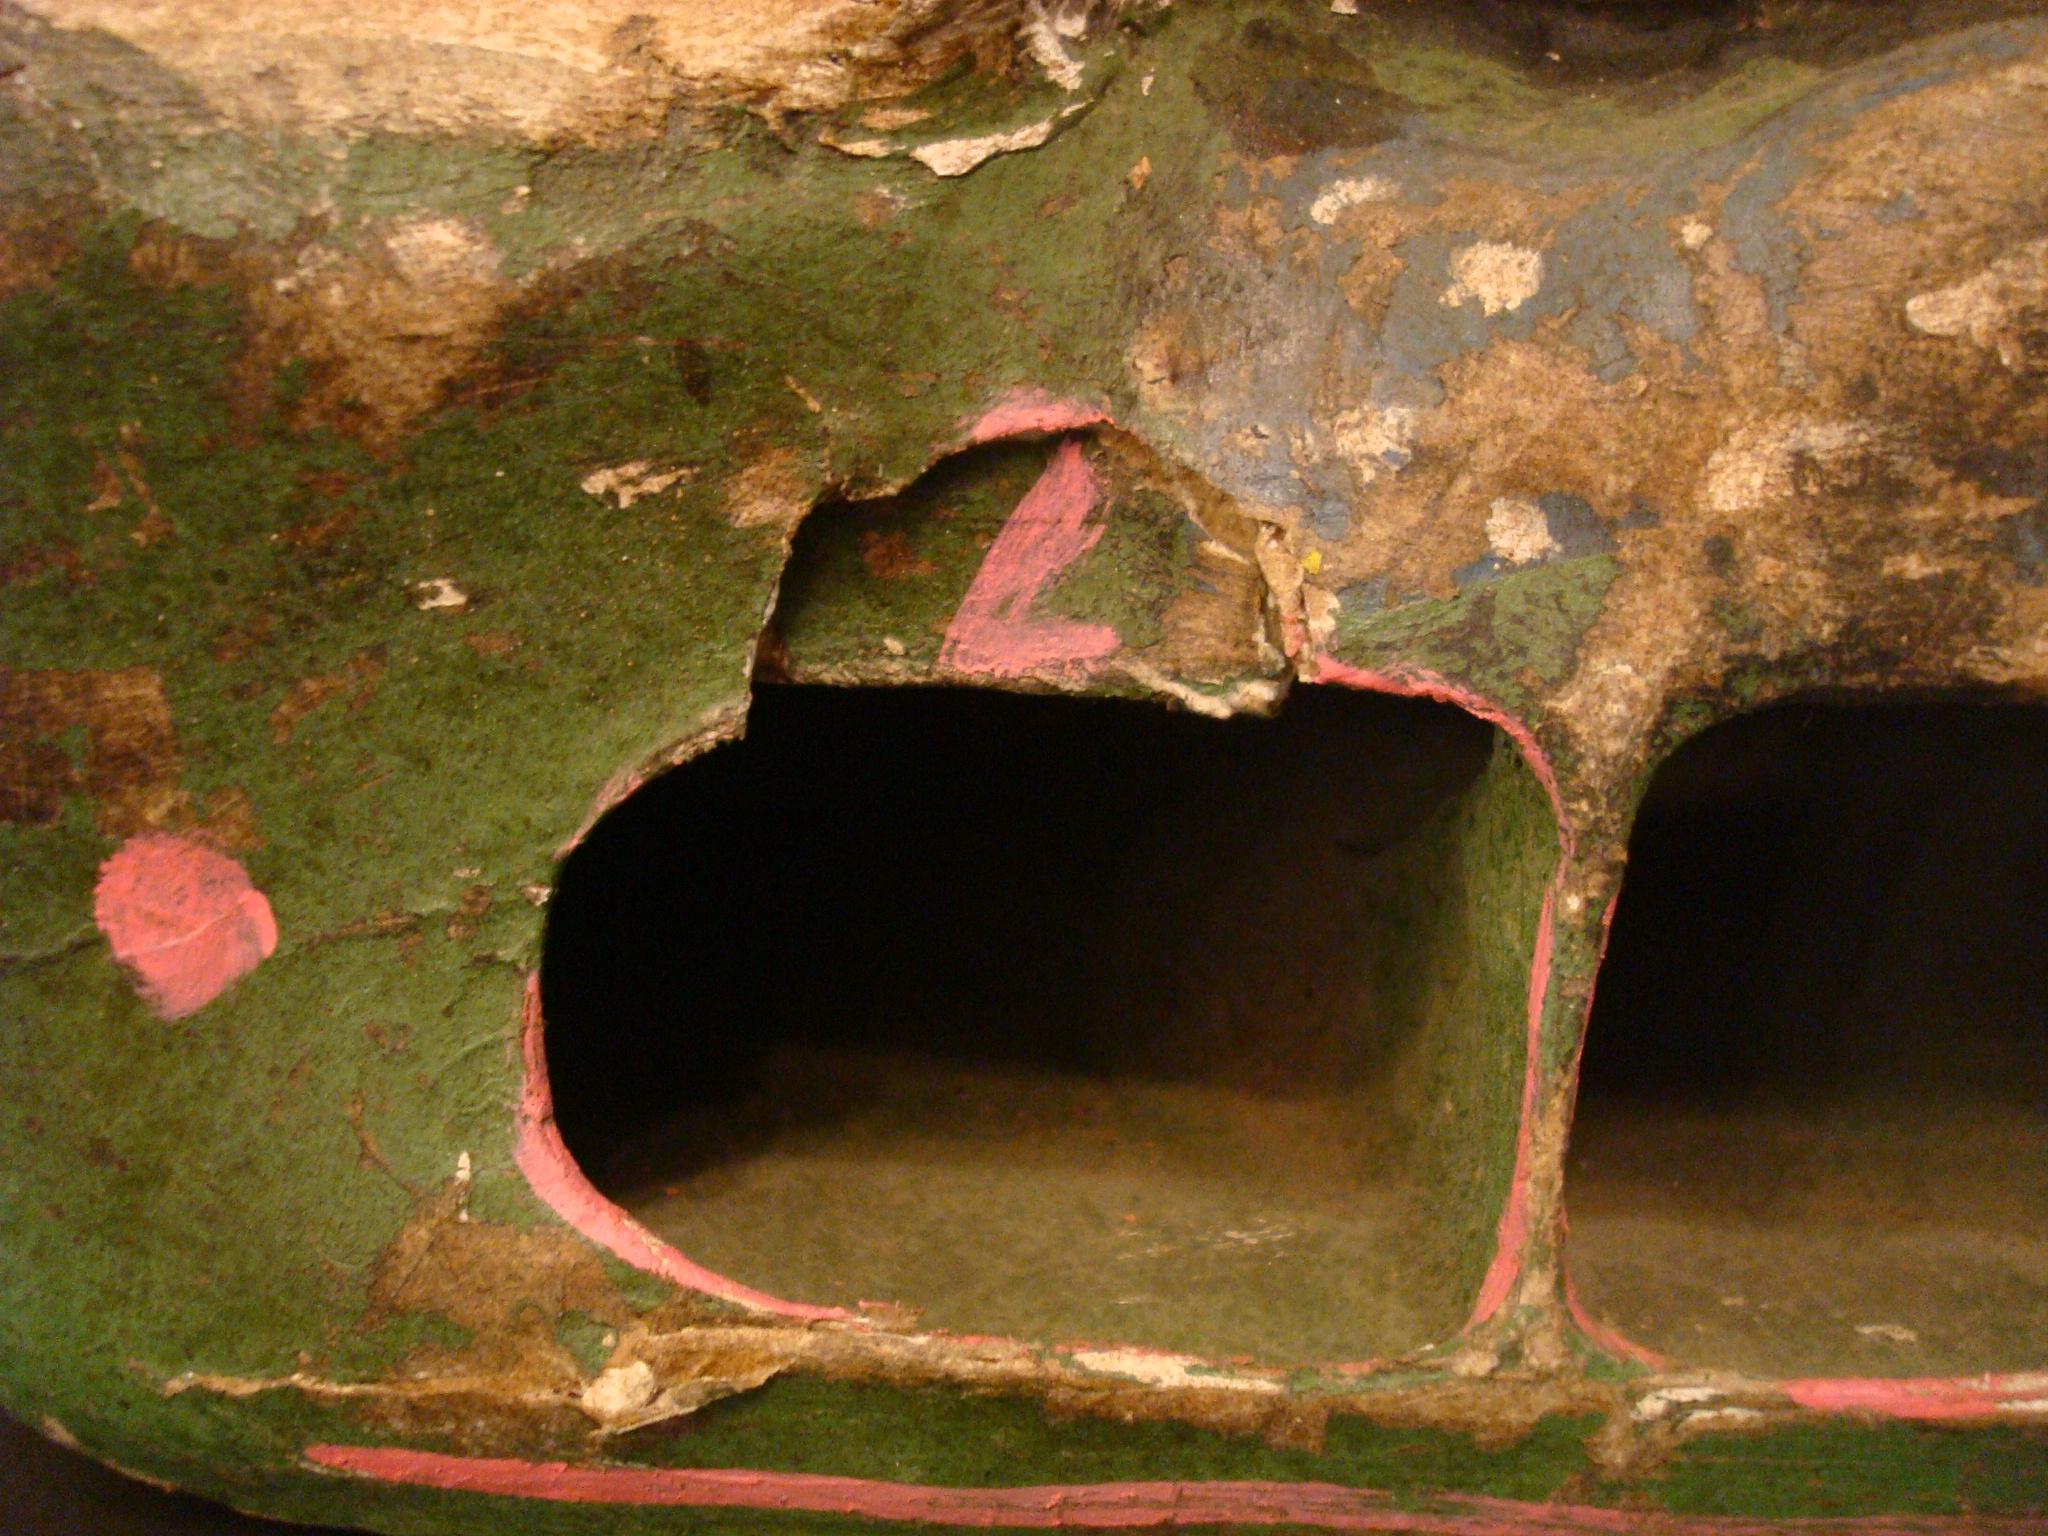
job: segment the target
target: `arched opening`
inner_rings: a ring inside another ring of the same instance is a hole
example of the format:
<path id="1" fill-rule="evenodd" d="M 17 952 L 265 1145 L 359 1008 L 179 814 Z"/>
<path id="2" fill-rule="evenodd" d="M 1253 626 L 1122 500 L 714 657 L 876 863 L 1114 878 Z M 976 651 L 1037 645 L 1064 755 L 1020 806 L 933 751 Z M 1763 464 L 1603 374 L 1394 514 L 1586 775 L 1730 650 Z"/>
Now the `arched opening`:
<path id="1" fill-rule="evenodd" d="M 1348 1360 L 1406 1350 L 1455 1332 L 1486 1270 L 1513 1163 L 1525 1054 L 1526 991 L 1542 891 L 1558 856 L 1550 805 L 1510 742 L 1456 707 L 1321 688 L 1299 689 L 1277 719 L 1209 720 L 1143 703 L 939 687 L 855 688 L 757 687 L 746 737 L 656 779 L 602 819 L 562 867 L 541 967 L 548 1067 L 565 1144 L 597 1187 L 697 1263 L 758 1289 L 813 1304 L 899 1303 L 932 1329 L 1162 1348 L 1275 1363 Z"/>
<path id="2" fill-rule="evenodd" d="M 1568 1178 L 1573 1276 L 1588 1309 L 1641 1344 L 1676 1360 L 1775 1376 L 1940 1375 L 2040 1367 L 2048 1334 L 2048 787 L 2048 711 L 1954 703 L 1853 707 L 1800 703 L 1738 719 L 1689 742 L 1657 774 L 1642 806 L 1589 1027 Z"/>

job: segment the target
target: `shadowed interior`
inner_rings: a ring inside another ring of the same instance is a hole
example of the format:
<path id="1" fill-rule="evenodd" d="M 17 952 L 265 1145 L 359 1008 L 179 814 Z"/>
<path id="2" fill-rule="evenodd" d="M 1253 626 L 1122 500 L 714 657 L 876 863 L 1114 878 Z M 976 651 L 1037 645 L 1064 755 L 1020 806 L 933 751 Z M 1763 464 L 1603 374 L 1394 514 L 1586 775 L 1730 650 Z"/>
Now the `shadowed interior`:
<path id="1" fill-rule="evenodd" d="M 1851 708 L 1798 704 L 1735 720 L 1688 744 L 1657 775 L 1642 808 L 1589 1030 L 1568 1181 L 1573 1274 L 1587 1306 L 1642 1344 L 1678 1360 L 1771 1375 L 1923 1375 L 2040 1368 L 2048 1326 L 2048 834 L 2048 711 L 1955 704 Z"/>
<path id="2" fill-rule="evenodd" d="M 1546 800 L 1516 753 L 1494 729 L 1449 706 L 1303 688 L 1276 720 L 1207 721 L 1147 704 L 933 688 L 876 689 L 759 687 L 745 738 L 659 778 L 605 818 L 562 868 L 541 969 L 549 1061 L 564 1140 L 597 1185 L 697 1261 L 768 1291 L 811 1302 L 907 1304 L 930 1326 L 1049 1339 L 1109 1341 L 1279 1362 L 1365 1358 L 1449 1336 L 1465 1316 L 1487 1263 L 1513 1160 L 1535 914 L 1558 847 Z"/>

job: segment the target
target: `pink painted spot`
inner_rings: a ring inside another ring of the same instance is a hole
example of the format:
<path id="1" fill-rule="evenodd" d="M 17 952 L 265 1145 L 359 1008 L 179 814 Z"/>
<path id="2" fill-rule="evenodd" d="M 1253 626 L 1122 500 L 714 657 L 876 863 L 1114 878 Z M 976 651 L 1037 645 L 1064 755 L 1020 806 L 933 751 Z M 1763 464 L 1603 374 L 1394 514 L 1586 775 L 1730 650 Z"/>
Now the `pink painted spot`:
<path id="1" fill-rule="evenodd" d="M 1087 521 L 1100 498 L 1100 487 L 1077 442 L 1067 441 L 1058 448 L 1043 474 L 1011 514 L 985 558 L 950 625 L 938 662 L 942 669 L 991 677 L 1014 677 L 1081 666 L 1114 652 L 1121 642 L 1113 627 L 1031 617 L 1032 606 L 1058 574 L 1097 543 L 1104 529 Z"/>
<path id="2" fill-rule="evenodd" d="M 592 1186 L 570 1154 L 555 1123 L 545 1057 L 538 973 L 528 977 L 521 1045 L 525 1072 L 514 1160 L 534 1193 L 574 1230 L 628 1264 L 682 1287 L 756 1310 L 803 1320 L 858 1320 L 843 1309 L 792 1302 L 753 1289 L 698 1264 L 648 1230 Z"/>
<path id="3" fill-rule="evenodd" d="M 976 445 L 1021 435 L 1058 433 L 1106 423 L 1110 419 L 1102 410 L 1078 401 L 1058 397 L 1040 389 L 1025 388 L 1012 391 L 975 422 L 968 432 L 968 444 Z"/>
<path id="4" fill-rule="evenodd" d="M 116 959 L 135 973 L 140 994 L 153 1010 L 166 1019 L 181 1019 L 206 1005 L 273 953 L 279 936 L 270 904 L 237 861 L 200 844 L 165 834 L 149 833 L 132 837 L 102 865 L 95 893 L 95 920 L 109 941 Z"/>

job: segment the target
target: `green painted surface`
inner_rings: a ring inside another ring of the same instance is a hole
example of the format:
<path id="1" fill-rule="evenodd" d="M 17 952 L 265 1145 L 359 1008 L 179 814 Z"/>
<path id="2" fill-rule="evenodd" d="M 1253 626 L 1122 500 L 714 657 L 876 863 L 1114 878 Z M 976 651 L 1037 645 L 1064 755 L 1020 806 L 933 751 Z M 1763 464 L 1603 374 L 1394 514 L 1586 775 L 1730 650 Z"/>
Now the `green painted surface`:
<path id="1" fill-rule="evenodd" d="M 1010 385 L 1066 390 L 1138 415 L 1124 356 L 1162 269 L 1207 240 L 1232 129 L 1215 107 L 1323 132 L 1315 104 L 1234 93 L 1241 19 L 1201 7 L 1129 39 L 1123 67 L 1092 65 L 1087 107 L 1046 147 L 941 183 L 904 161 L 864 162 L 740 118 L 658 148 L 559 150 L 371 135 L 345 147 L 219 132 L 191 90 L 108 38 L 9 24 L 11 38 L 61 53 L 78 89 L 51 106 L 92 120 L 93 167 L 42 119 L 0 115 L 0 193 L 29 188 L 64 216 L 74 248 L 53 282 L 0 299 L 0 566 L 0 667 L 155 672 L 178 751 L 158 783 L 201 825 L 247 801 L 240 857 L 278 914 L 279 952 L 217 1003 L 174 1025 L 147 1012 L 91 927 L 93 873 L 119 841 L 80 794 L 48 826 L 0 825 L 0 1143 L 20 1151 L 0 1174 L 0 1395 L 31 1420 L 48 1413 L 115 1461 L 284 1514 L 331 1515 L 336 1485 L 286 1469 L 309 1438 L 374 1439 L 363 1423 L 278 1392 L 240 1401 L 160 1389 L 181 1370 L 377 1379 L 424 1349 L 461 1349 L 467 1332 L 432 1314 L 366 1324 L 372 1264 L 466 1152 L 478 1220 L 551 1227 L 510 1164 L 519 1008 L 555 852 L 614 774 L 653 761 L 745 691 L 747 660 L 783 563 L 780 530 L 727 519 L 730 483 L 770 447 L 790 450 L 795 500 L 908 486 Z M 845 1453 L 831 1468 L 882 1477 L 1310 1476 L 1541 1499 L 1586 1476 L 1582 1426 L 1548 1427 L 1495 1453 L 1449 1436 L 1339 1428 L 1321 1456 L 1176 1430 L 1043 1420 L 1035 1405 L 791 1381 L 716 1411 L 678 1445 L 769 1466 L 793 1444 Z M 203 269 L 294 236 L 306 208 L 332 203 L 336 225 L 304 237 L 341 254 L 369 248 L 360 219 L 465 218 L 492 241 L 508 280 L 540 273 L 426 416 L 372 445 L 296 414 L 321 383 L 317 363 L 252 363 L 255 321 L 226 277 L 146 283 L 130 260 L 140 238 L 200 236 Z M 1522 769 L 1497 762 L 1480 794 L 1434 831 L 1464 883 L 1419 948 L 1479 942 L 1487 955 L 1431 1003 L 1474 1032 L 1417 1073 L 1454 1101 L 1437 1172 L 1462 1214 L 1445 1272 L 1475 1273 L 1505 1178 L 1520 1039 L 1495 1027 L 1522 1009 L 1529 903 L 1554 853 L 1540 796 Z M 1835 1425 L 1695 1443 L 1646 1481 L 1589 1497 L 1743 1513 L 2040 1510 L 2048 1456 L 2036 1431 L 1945 1433 Z M 1812 89 L 1809 61 L 1765 58 L 1644 102 L 1533 86 L 1523 71 L 1406 35 L 1359 49 L 1383 102 L 1362 136 L 1415 108 L 1429 131 L 1568 156 L 1599 138 L 1723 146 Z M 1335 652 L 1348 662 L 1430 668 L 1521 712 L 1566 679 L 1617 570 L 1604 556 L 1515 572 L 1449 600 L 1343 617 Z M 1050 597 L 1053 612 L 1115 619 L 1138 648 L 1160 624 L 1157 583 L 1186 568 L 1185 527 L 1136 507 Z M 920 659 L 974 562 L 953 529 L 934 533 L 930 595 L 870 593 L 823 650 L 858 651 L 882 622 Z M 1543 1049 L 1552 1087 L 1570 1058 L 1595 935 L 1587 913 L 1563 934 Z M 636 459 L 694 471 L 672 489 L 620 508 L 579 488 L 590 471 Z M 1017 120 L 1036 102 L 954 80 L 933 96 L 941 128 Z M 475 1512 L 425 1495 L 383 1494 L 348 1507 L 397 1528 L 455 1530 Z M 525 1510 L 519 1529 L 674 1528 L 674 1516 Z M 560 1323 L 560 1344 L 588 1368 L 600 1347 L 583 1313 Z M 446 579 L 469 596 L 464 611 L 421 608 L 422 584 Z M 652 1308 L 666 1288 L 609 1268 L 633 1309 Z M 812 579 L 832 580 L 860 550 L 821 545 Z M 108 91 L 154 107 L 115 123 L 95 103 Z M 76 726 L 44 743 L 80 765 L 89 746 Z M 1029 478 L 1022 449 L 985 514 Z"/>

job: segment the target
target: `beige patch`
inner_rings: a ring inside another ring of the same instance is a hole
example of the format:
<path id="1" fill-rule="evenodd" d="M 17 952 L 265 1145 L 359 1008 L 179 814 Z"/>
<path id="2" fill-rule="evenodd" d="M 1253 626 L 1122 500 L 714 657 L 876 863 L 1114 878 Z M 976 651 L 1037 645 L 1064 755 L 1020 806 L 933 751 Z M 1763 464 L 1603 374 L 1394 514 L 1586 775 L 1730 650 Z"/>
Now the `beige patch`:
<path id="1" fill-rule="evenodd" d="M 1499 242 L 1478 242 L 1453 251 L 1450 261 L 1451 285 L 1440 298 L 1442 303 L 1453 308 L 1477 302 L 1488 317 L 1514 311 L 1534 297 L 1541 287 L 1544 271 L 1543 255 L 1537 250 Z"/>
<path id="2" fill-rule="evenodd" d="M 1959 284 L 1913 296 L 1905 304 L 1905 314 L 1912 327 L 1933 336 L 1953 338 L 1965 337 L 1978 347 L 1996 352 L 2003 366 L 2016 371 L 2028 363 L 2029 337 L 2048 325 L 2048 239 L 2042 239 L 2004 257 Z"/>
<path id="3" fill-rule="evenodd" d="M 267 401 L 267 379 L 288 360 L 310 364 L 311 385 L 290 411 L 295 426 L 339 421 L 373 440 L 387 440 L 440 401 L 449 385 L 477 359 L 517 288 L 500 277 L 497 250 L 479 230 L 459 220 L 436 217 L 389 222 L 363 251 L 345 251 L 321 245 L 306 249 L 289 267 L 259 277 L 247 295 L 258 326 L 249 351 L 239 365 L 258 402 Z"/>
<path id="4" fill-rule="evenodd" d="M 1399 406 L 1381 407 L 1366 404 L 1341 412 L 1331 423 L 1331 437 L 1337 453 L 1349 465 L 1363 485 L 1369 485 L 1382 476 L 1397 472 L 1408 462 L 1418 414 L 1411 408 Z"/>
<path id="5" fill-rule="evenodd" d="M 1396 187 L 1389 179 L 1379 176 L 1367 175 L 1333 181 L 1312 202 L 1309 212 L 1314 223 L 1326 226 L 1333 224 L 1345 210 L 1367 203 L 1388 201 L 1396 195 Z"/>
<path id="6" fill-rule="evenodd" d="M 1019 52 L 1010 8 L 967 8 L 964 16 L 935 18 L 920 0 L 560 0 L 279 0 L 254 8 L 235 0 L 136 5 L 127 0 L 32 0 L 32 13 L 63 28 L 103 31 L 184 78 L 214 110 L 242 123 L 304 129 L 511 133 L 528 139 L 601 138 L 656 127 L 672 104 L 714 99 L 778 112 L 835 107 L 858 93 L 895 94 L 920 84 L 960 57 L 986 53 L 994 66 Z"/>
<path id="7" fill-rule="evenodd" d="M 1826 472 L 1838 472 L 1877 446 L 1877 434 L 1868 424 L 1852 421 L 1820 421 L 1783 418 L 1741 426 L 1713 454 L 1705 466 L 1701 490 L 1707 506 L 1722 514 L 1741 513 L 1788 499 L 1797 489 L 1795 474 L 1801 460 L 1811 461 Z"/>
<path id="8" fill-rule="evenodd" d="M 768 451 L 727 482 L 725 516 L 734 527 L 775 527 L 787 534 L 793 531 L 813 502 L 817 488 L 795 451 L 785 448 Z"/>
<path id="9" fill-rule="evenodd" d="M 1049 119 L 1005 132 L 975 137 L 947 140 L 919 146 L 909 151 L 911 157 L 940 177 L 954 177 L 966 174 L 997 155 L 1036 148 L 1049 141 L 1057 119 Z"/>
<path id="10" fill-rule="evenodd" d="M 584 492 L 601 500 L 608 500 L 619 509 L 629 508 L 640 499 L 661 493 L 692 478 L 696 471 L 689 466 L 655 469 L 648 460 L 634 460 L 622 464 L 600 468 L 585 475 L 578 484 Z"/>
<path id="11" fill-rule="evenodd" d="M 1494 552 L 1511 565 L 1531 564 L 1557 554 L 1560 547 L 1551 535 L 1542 509 L 1535 502 L 1519 497 L 1496 497 L 1491 501 L 1485 525 L 1488 540 Z"/>

